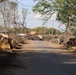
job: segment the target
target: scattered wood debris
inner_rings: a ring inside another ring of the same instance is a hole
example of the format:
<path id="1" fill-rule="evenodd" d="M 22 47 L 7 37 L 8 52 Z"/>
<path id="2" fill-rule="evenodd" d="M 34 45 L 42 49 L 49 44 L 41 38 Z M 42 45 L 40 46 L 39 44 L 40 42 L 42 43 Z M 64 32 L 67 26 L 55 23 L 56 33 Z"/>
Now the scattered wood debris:
<path id="1" fill-rule="evenodd" d="M 0 51 L 13 51 L 11 50 L 15 48 L 16 49 L 21 49 L 23 44 L 27 43 L 26 42 L 26 37 L 22 35 L 18 35 L 10 34 L 8 35 L 0 33 Z"/>

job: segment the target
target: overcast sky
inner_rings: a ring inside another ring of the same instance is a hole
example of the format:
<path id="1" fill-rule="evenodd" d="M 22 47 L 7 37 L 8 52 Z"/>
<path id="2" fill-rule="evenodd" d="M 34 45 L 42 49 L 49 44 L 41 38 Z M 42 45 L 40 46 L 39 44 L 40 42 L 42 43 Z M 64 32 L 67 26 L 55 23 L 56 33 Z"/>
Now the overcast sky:
<path id="1" fill-rule="evenodd" d="M 42 24 L 43 23 L 41 19 L 41 15 L 40 14 L 34 13 L 32 12 L 32 6 L 34 6 L 35 5 L 35 2 L 33 2 L 33 0 L 18 0 L 19 2 L 21 2 L 19 3 L 19 10 L 21 10 L 22 7 L 24 7 L 27 8 L 29 12 L 30 12 L 29 15 L 27 16 L 27 20 L 26 20 L 27 26 L 28 28 L 36 28 L 36 27 L 39 27 L 42 26 Z M 56 19 L 56 13 L 55 14 L 53 14 L 53 16 L 51 17 L 51 20 L 48 21 L 48 23 L 45 26 L 49 28 L 49 27 L 53 27 L 59 29 L 59 25 L 61 24 L 58 21 L 55 20 Z M 22 3 L 21 5 L 20 3 Z M 23 6 L 22 4 L 24 4 Z M 24 6 L 24 5 L 26 5 Z M 25 6 L 26 6 L 26 7 Z"/>

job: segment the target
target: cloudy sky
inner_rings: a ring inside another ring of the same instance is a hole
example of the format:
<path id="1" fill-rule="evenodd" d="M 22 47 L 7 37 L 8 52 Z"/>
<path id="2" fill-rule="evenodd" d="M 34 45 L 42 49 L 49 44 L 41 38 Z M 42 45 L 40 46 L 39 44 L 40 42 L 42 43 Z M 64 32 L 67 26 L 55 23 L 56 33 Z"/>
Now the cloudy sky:
<path id="1" fill-rule="evenodd" d="M 41 21 L 41 15 L 40 14 L 34 13 L 32 12 L 32 6 L 34 6 L 35 5 L 35 2 L 33 2 L 33 0 L 17 0 L 20 1 L 18 2 L 19 3 L 19 10 L 21 10 L 22 7 L 27 8 L 29 12 L 30 12 L 29 15 L 27 16 L 27 20 L 26 21 L 27 22 L 27 26 L 28 28 L 36 28 L 36 27 L 39 27 L 42 26 L 42 24 L 43 22 Z M 51 20 L 48 21 L 48 23 L 45 26 L 49 28 L 49 27 L 53 27 L 59 29 L 59 25 L 61 24 L 59 22 L 55 20 L 56 17 L 56 13 L 55 14 L 53 14 L 53 16 L 51 17 Z M 22 4 L 24 4 L 23 6 Z M 23 3 L 21 4 L 21 3 Z M 20 2 L 20 3 L 19 2 Z"/>

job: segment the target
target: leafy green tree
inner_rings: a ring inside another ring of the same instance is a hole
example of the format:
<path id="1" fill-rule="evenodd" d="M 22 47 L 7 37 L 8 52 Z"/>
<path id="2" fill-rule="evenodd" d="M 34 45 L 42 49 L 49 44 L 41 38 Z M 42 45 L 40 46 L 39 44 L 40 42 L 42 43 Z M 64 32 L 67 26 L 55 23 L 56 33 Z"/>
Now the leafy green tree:
<path id="1" fill-rule="evenodd" d="M 61 4 L 60 0 L 57 0 L 58 6 L 57 19 L 58 20 L 65 24 L 66 26 L 66 31 L 68 31 L 70 27 L 71 24 L 73 26 L 74 21 L 72 20 L 75 18 L 76 14 L 75 15 L 76 11 L 76 7 L 75 9 L 76 5 L 76 3 L 75 5 L 76 1 L 74 0 L 73 1 L 67 0 L 63 0 Z"/>
<path id="2" fill-rule="evenodd" d="M 49 0 L 33 0 L 37 2 L 37 4 L 33 7 L 33 11 L 36 13 L 40 13 L 42 16 L 42 20 L 44 21 L 43 25 L 44 24 L 49 20 L 47 19 L 50 19 L 52 15 L 53 14 L 57 11 L 56 10 L 54 3 L 53 2 L 55 1 Z"/>
<path id="3" fill-rule="evenodd" d="M 28 33 L 29 32 L 32 31 L 35 31 L 37 34 L 41 35 L 45 34 L 43 35 L 52 34 L 52 28 L 53 30 L 53 34 L 60 34 L 61 32 L 61 31 L 54 28 L 41 27 L 38 27 L 33 29 L 27 28 Z"/>
<path id="4" fill-rule="evenodd" d="M 46 21 L 45 22 L 49 20 L 50 19 L 52 14 L 56 12 L 57 12 L 57 21 L 58 19 L 61 23 L 65 24 L 66 28 L 66 33 L 70 28 L 72 25 L 74 31 L 76 29 L 74 29 L 76 22 L 76 0 L 43 0 L 45 1 L 41 0 L 33 0 L 37 2 L 37 4 L 33 7 L 33 11 L 36 12 L 43 14 L 41 15 L 45 17 L 42 18 Z"/>

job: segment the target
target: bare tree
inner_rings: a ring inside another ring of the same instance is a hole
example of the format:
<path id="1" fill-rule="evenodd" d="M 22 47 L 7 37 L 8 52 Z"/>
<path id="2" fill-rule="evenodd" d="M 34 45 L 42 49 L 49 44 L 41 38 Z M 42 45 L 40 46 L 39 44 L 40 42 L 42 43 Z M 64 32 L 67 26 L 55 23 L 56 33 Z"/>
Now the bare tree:
<path id="1" fill-rule="evenodd" d="M 2 2 L 0 5 L 0 10 L 3 20 L 4 26 L 7 27 L 7 15 L 9 8 L 8 7 L 8 3 L 6 2 Z"/>
<path id="2" fill-rule="evenodd" d="M 23 32 L 26 32 L 26 18 L 29 13 L 27 9 L 23 8 L 22 9 L 22 24 Z"/>
<path id="3" fill-rule="evenodd" d="M 29 13 L 27 9 L 24 8 L 23 7 L 21 13 L 22 16 L 20 17 L 20 14 L 18 14 L 19 11 L 18 11 L 18 3 L 14 1 L 10 1 L 10 0 L 9 1 L 6 1 L 6 0 L 0 0 L 0 24 L 1 24 L 1 26 L 3 26 L 8 29 L 9 27 L 13 27 L 16 32 L 20 28 L 22 29 L 22 32 L 25 32 L 26 31 L 26 18 Z M 21 18 L 21 19 L 20 19 Z"/>
<path id="4" fill-rule="evenodd" d="M 10 2 L 7 1 L 3 2 L 0 4 L 0 6 L 1 18 L 3 18 L 4 26 L 7 27 L 11 27 L 9 26 L 13 24 L 14 22 L 15 24 L 15 20 L 17 13 L 17 3 L 13 1 L 14 2 Z"/>
<path id="5" fill-rule="evenodd" d="M 18 4 L 16 2 L 12 1 L 10 4 L 10 7 L 12 10 L 13 22 L 13 26 L 17 25 L 16 24 L 16 20 L 18 16 L 17 14 L 18 12 L 17 13 Z"/>
<path id="6" fill-rule="evenodd" d="M 0 0 L 0 3 L 6 1 L 8 0 Z"/>

